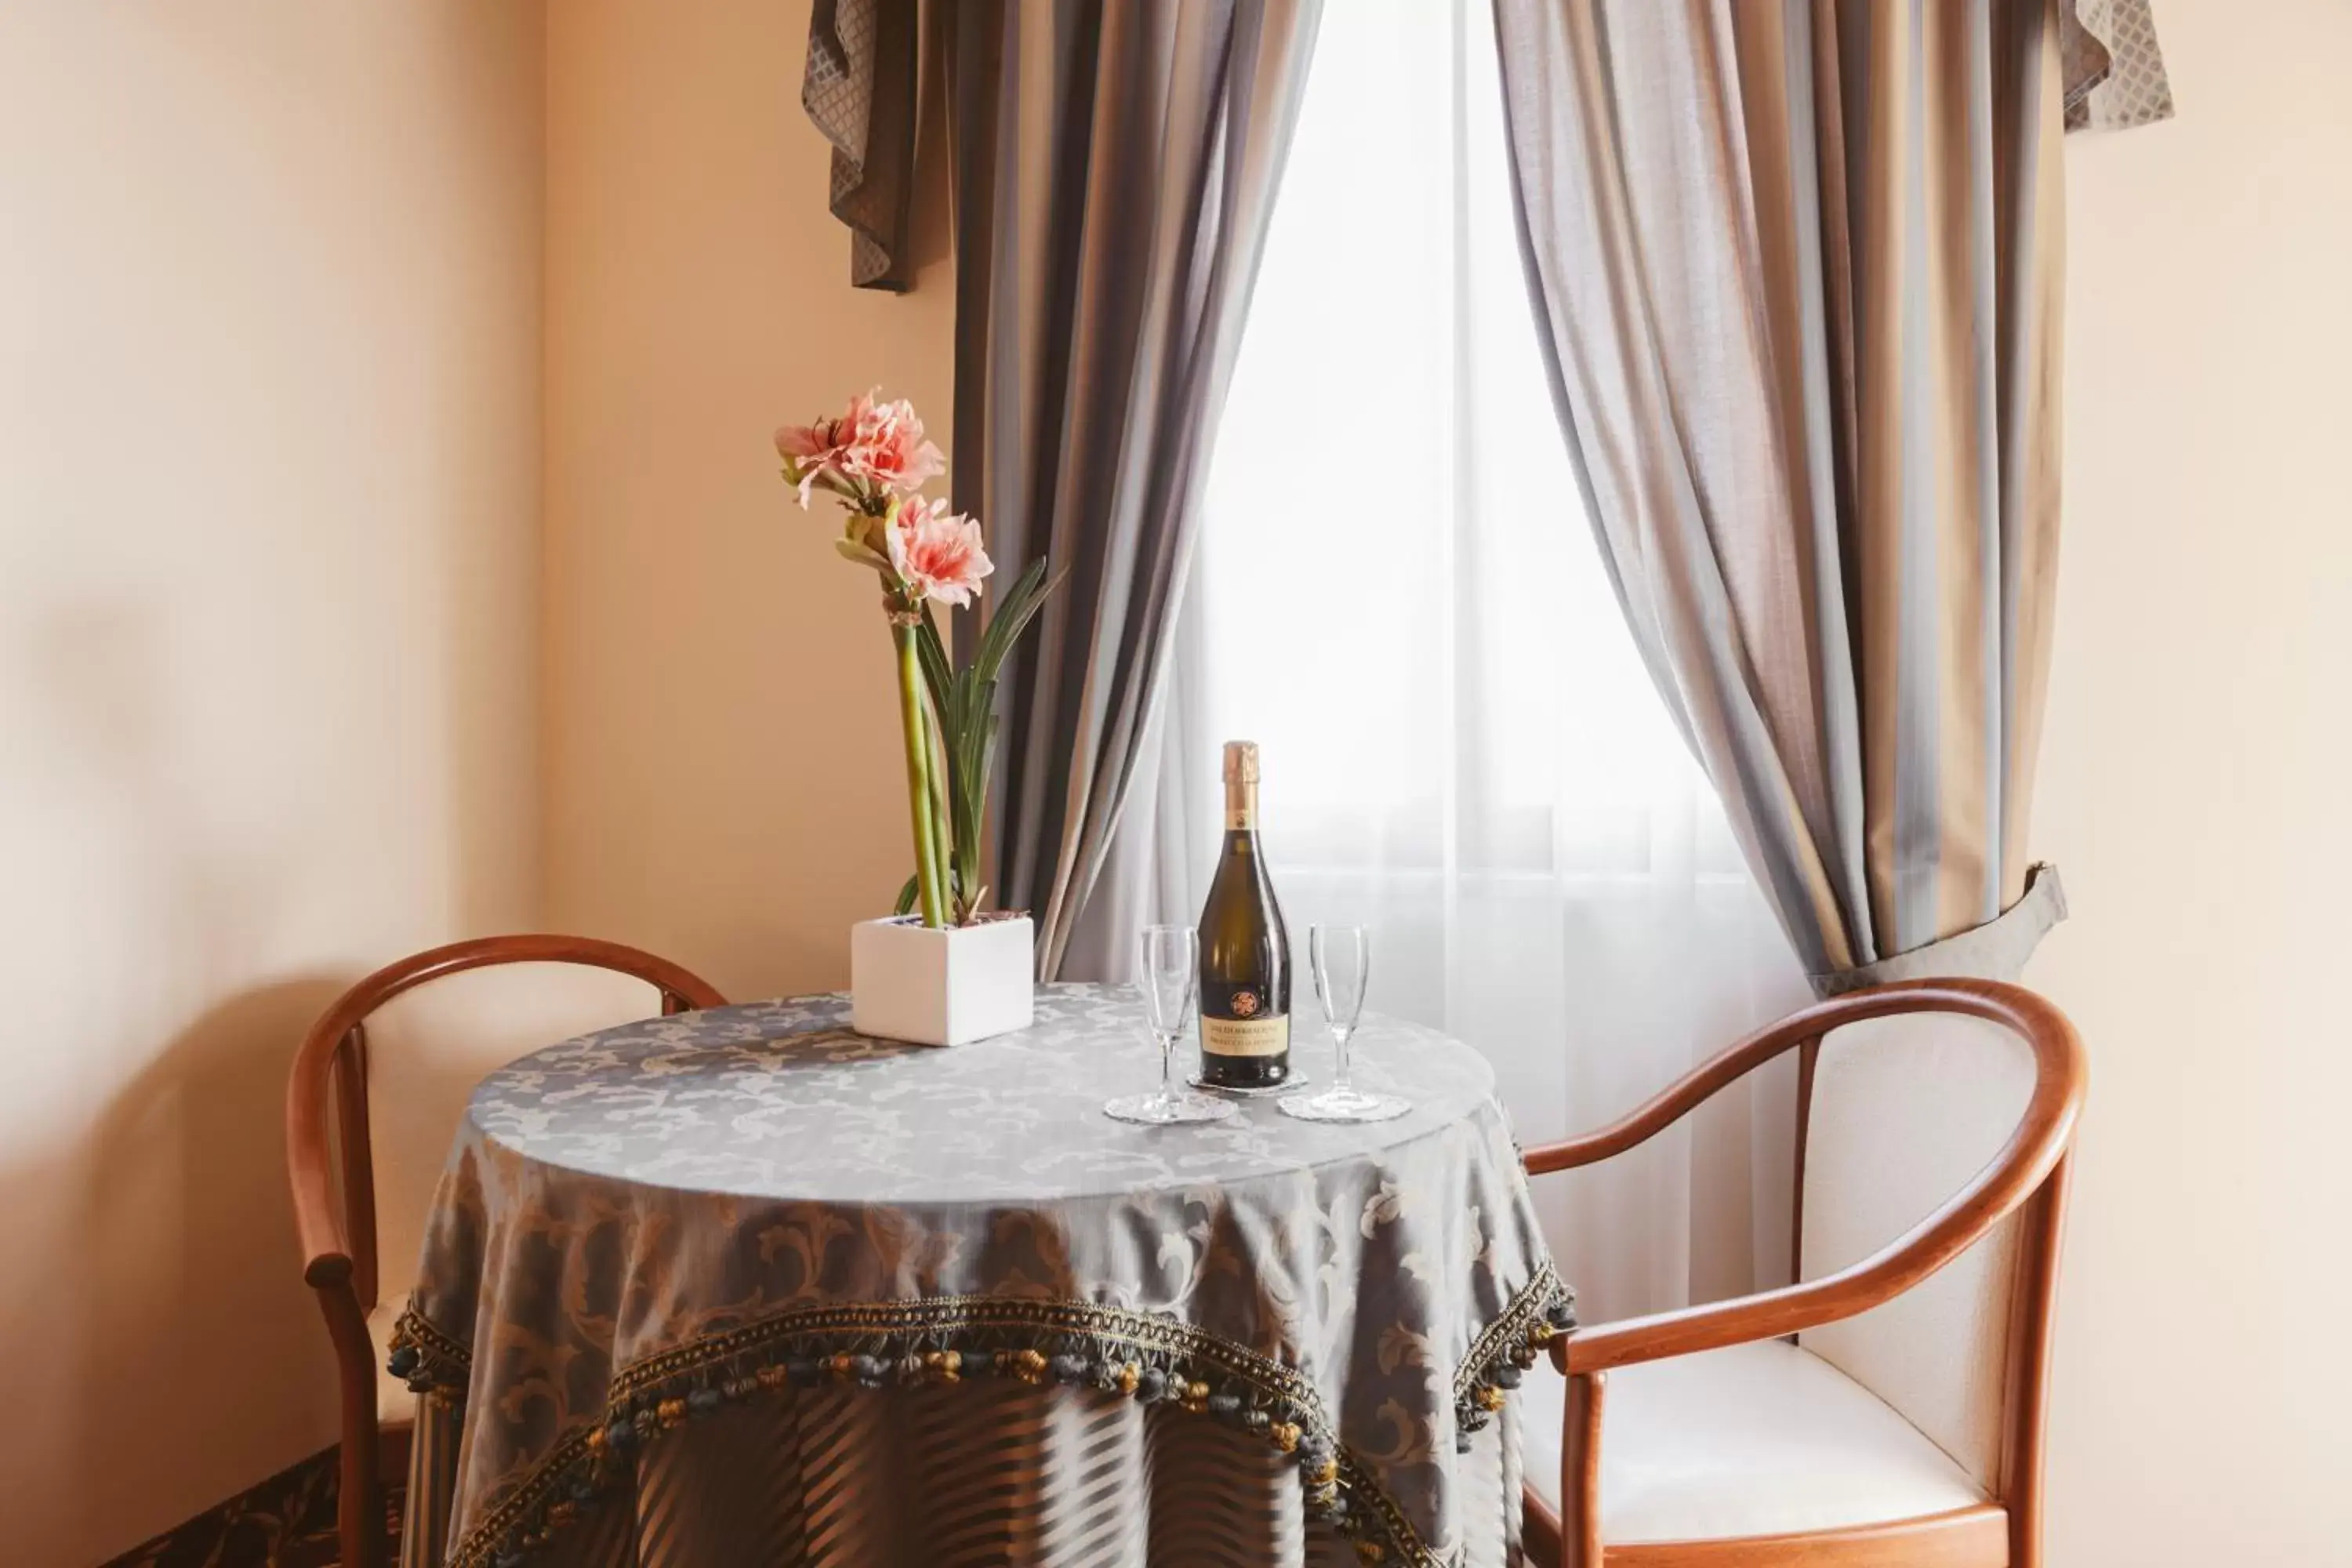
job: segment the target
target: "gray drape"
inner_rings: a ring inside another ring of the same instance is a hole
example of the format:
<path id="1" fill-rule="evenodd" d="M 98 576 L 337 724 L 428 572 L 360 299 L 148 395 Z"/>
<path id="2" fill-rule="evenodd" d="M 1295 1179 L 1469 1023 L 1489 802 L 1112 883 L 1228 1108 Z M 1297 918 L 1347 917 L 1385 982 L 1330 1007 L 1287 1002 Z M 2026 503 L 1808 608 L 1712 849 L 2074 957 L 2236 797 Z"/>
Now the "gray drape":
<path id="1" fill-rule="evenodd" d="M 828 205 L 851 232 L 851 279 L 854 286 L 903 292 L 912 286 L 913 262 L 908 244 L 919 116 L 919 0 L 814 0 L 803 87 L 803 110 L 832 144 Z"/>
<path id="2" fill-rule="evenodd" d="M 1003 729 L 992 815 L 998 901 L 1036 915 L 1041 978 L 1056 977 L 1097 878 L 1148 729 L 1182 589 L 1208 457 L 1305 78 L 1321 0 L 961 0 L 947 22 L 958 266 L 954 503 L 983 518 L 1001 579 L 1009 581 L 1041 553 L 1066 576 L 1012 666 L 999 695 Z"/>
<path id="3" fill-rule="evenodd" d="M 1524 254 L 1559 413 L 1622 606 L 1660 689 L 1723 797 L 1747 856 L 1819 988 L 1834 991 L 1882 962 L 1994 921 L 2026 894 L 2029 794 L 2042 716 L 2058 534 L 2062 82 L 2056 0 L 1763 0 L 1714 6 L 1639 0 L 1495 0 Z M 2063 909 L 2053 877 L 2011 928 L 2045 924 Z"/>
<path id="4" fill-rule="evenodd" d="M 2124 130 L 2169 118 L 2175 113 L 2169 81 L 2148 0 L 2060 0 L 2062 63 L 2065 84 L 2065 127 L 2070 132 Z"/>

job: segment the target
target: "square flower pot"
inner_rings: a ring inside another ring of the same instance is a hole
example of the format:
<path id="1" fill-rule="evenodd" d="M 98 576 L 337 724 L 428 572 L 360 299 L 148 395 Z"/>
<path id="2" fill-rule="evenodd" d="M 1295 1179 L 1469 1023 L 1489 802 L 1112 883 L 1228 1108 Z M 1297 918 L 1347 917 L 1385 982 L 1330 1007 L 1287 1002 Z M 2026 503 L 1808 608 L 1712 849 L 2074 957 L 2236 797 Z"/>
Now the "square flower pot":
<path id="1" fill-rule="evenodd" d="M 1034 1018 L 1034 927 L 1026 916 L 934 931 L 913 916 L 863 921 L 851 931 L 852 1026 L 858 1034 L 932 1046 L 952 1046 L 1026 1027 Z"/>

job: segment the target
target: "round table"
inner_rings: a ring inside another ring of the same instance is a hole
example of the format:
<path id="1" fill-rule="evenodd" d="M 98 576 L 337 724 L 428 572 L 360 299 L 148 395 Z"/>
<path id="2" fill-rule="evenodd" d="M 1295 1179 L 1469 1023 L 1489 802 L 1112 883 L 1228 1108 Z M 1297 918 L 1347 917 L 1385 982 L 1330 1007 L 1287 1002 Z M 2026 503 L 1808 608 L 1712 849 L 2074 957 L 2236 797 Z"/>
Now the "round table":
<path id="1" fill-rule="evenodd" d="M 468 1565 L 537 1561 L 1136 1562 L 1192 1555 L 1172 1535 L 1244 1532 L 1198 1548 L 1294 1563 L 1342 1541 L 1385 1563 L 1483 1562 L 1516 1537 L 1515 1460 L 1492 1413 L 1568 1312 L 1484 1058 L 1430 1029 L 1373 1017 L 1355 1038 L 1359 1076 L 1414 1103 L 1406 1117 L 1365 1126 L 1301 1123 L 1256 1100 L 1224 1123 L 1160 1128 L 1111 1121 L 1100 1103 L 1150 1082 L 1159 1068 L 1131 989 L 1069 984 L 1041 989 L 1032 1028 L 944 1050 L 856 1036 L 841 996 L 761 1003 L 648 1020 L 542 1049 L 488 1076 L 472 1097 L 431 1215 L 416 1292 L 394 1338 L 394 1368 L 424 1394 L 406 1559 Z"/>

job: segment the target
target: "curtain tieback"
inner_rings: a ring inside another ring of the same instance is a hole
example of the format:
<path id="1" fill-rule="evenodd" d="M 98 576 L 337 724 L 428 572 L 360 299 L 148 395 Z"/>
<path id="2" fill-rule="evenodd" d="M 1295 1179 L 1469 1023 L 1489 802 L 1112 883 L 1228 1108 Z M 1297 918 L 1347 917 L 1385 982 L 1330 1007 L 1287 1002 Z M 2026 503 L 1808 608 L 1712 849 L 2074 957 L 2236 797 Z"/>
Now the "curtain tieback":
<path id="1" fill-rule="evenodd" d="M 1870 964 L 1808 976 L 1817 996 L 1824 999 L 1875 984 L 1940 976 L 2015 980 L 2044 935 L 2067 916 L 2067 903 L 2056 866 L 2040 861 L 2029 868 L 2025 891 L 2015 903 L 1991 921 Z"/>

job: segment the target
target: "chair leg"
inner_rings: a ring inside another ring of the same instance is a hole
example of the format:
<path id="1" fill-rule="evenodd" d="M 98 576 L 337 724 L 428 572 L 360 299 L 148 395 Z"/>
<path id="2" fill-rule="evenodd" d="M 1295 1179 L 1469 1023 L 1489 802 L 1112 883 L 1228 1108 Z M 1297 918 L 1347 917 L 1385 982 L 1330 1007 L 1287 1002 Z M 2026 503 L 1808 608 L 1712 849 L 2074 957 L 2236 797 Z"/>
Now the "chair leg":
<path id="1" fill-rule="evenodd" d="M 2021 1211 L 2021 1256 L 2018 1279 L 2017 1328 L 2011 1338 L 2009 1402 L 2010 1406 L 2001 1500 L 2009 1515 L 2011 1568 L 2041 1568 L 2043 1562 L 2042 1533 L 2046 1408 L 2056 1305 L 2057 1268 L 2071 1171 L 2071 1153 L 2057 1161 L 2041 1191 Z"/>
<path id="2" fill-rule="evenodd" d="M 1560 1568 L 1601 1568 L 1599 1459 L 1606 1373 L 1598 1372 L 1571 1375 L 1568 1381 L 1562 1438 Z"/>
<path id="3" fill-rule="evenodd" d="M 383 1545 L 383 1498 L 380 1483 L 377 1390 L 373 1347 L 362 1310 L 346 1279 L 319 1288 L 322 1310 L 337 1357 L 341 1426 L 339 1460 L 338 1532 L 341 1568 L 386 1568 Z"/>
<path id="4" fill-rule="evenodd" d="M 377 1446 L 372 1422 L 362 1436 L 347 1431 L 341 1449 L 338 1507 L 339 1555 L 342 1568 L 385 1568 L 383 1532 L 384 1502 L 378 1472 Z"/>

